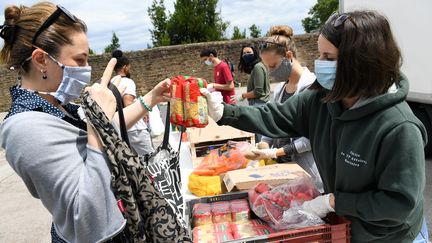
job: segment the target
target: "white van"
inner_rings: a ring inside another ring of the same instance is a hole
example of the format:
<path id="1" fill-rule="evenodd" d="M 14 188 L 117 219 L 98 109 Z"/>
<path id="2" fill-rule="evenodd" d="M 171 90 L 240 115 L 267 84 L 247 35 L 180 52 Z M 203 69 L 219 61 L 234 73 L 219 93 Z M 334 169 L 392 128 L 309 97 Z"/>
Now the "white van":
<path id="1" fill-rule="evenodd" d="M 402 71 L 408 78 L 410 82 L 410 90 L 407 100 L 416 116 L 422 121 L 427 130 L 429 141 L 425 149 L 427 155 L 432 155 L 432 53 L 432 15 L 430 12 L 432 9 L 432 0 L 416 0 L 412 1 L 404 0 L 339 0 L 340 13 L 356 10 L 375 10 L 387 17 L 389 21 L 394 35 L 402 53 L 403 60 Z"/>

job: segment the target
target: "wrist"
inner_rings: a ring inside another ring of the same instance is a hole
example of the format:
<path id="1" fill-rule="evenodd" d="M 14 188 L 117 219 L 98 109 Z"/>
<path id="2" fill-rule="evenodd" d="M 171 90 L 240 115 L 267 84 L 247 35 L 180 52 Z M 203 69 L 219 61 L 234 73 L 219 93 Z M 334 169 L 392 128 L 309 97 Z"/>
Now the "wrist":
<path id="1" fill-rule="evenodd" d="M 330 193 L 329 196 L 329 205 L 334 212 L 335 206 L 335 197 L 333 193 Z"/>
<path id="2" fill-rule="evenodd" d="M 140 102 L 141 102 L 144 109 L 149 110 L 144 106 L 148 106 L 148 108 L 152 109 L 153 107 L 157 105 L 158 104 L 154 102 L 152 91 L 149 92 L 145 95 L 140 97 Z"/>

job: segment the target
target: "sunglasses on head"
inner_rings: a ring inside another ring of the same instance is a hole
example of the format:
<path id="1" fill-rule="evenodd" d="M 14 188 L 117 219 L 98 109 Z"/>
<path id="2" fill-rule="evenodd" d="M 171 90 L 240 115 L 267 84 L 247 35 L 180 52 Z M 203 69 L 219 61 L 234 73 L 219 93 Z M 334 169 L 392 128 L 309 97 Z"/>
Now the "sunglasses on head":
<path id="1" fill-rule="evenodd" d="M 264 50 L 271 48 L 277 47 L 275 48 L 281 48 L 285 49 L 287 48 L 283 45 L 275 42 L 269 41 L 264 41 L 259 44 L 259 47 L 261 51 Z"/>
<path id="2" fill-rule="evenodd" d="M 33 37 L 32 42 L 33 45 L 36 44 L 36 41 L 39 35 L 45 30 L 49 27 L 63 14 L 76 24 L 77 20 L 76 17 L 63 7 L 59 5 L 57 5 L 57 7 L 56 11 L 53 12 L 38 29 Z"/>
<path id="3" fill-rule="evenodd" d="M 351 16 L 345 13 L 339 14 L 338 12 L 334 12 L 328 19 L 325 23 L 326 24 L 333 24 L 333 26 L 335 29 L 339 29 L 343 27 L 344 23 L 349 19 L 357 29 L 357 26 Z"/>

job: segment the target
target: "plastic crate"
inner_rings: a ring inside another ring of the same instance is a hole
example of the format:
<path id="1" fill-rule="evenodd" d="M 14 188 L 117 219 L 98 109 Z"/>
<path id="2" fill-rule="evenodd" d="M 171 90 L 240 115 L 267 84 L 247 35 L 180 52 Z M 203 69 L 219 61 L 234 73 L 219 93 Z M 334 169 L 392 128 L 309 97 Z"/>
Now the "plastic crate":
<path id="1" fill-rule="evenodd" d="M 233 243 L 248 242 L 248 243 L 275 242 L 297 243 L 314 242 L 325 243 L 329 242 L 336 243 L 350 243 L 350 228 L 351 222 L 342 217 L 340 217 L 333 213 L 331 213 L 324 219 L 326 224 L 296 229 L 287 230 L 274 233 L 267 235 L 228 241 L 225 242 Z M 197 203 L 210 203 L 220 201 L 226 201 L 247 198 L 249 193 L 245 192 L 239 192 L 209 197 L 205 197 L 196 199 L 186 202 L 186 208 L 185 215 L 189 230 L 193 229 L 192 212 L 193 206 Z"/>

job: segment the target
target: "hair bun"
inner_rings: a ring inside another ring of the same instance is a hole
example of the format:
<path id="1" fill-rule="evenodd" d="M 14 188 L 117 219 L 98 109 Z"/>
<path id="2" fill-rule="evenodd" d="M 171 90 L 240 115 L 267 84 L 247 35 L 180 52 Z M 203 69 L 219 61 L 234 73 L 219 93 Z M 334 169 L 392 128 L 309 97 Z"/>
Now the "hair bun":
<path id="1" fill-rule="evenodd" d="M 291 38 L 293 35 L 293 29 L 291 27 L 284 25 L 278 25 L 280 26 L 275 26 L 271 27 L 270 32 L 269 30 L 269 35 L 271 36 L 276 35 L 287 36 L 285 37 Z"/>
<path id="2" fill-rule="evenodd" d="M 17 6 L 13 5 L 9 5 L 11 6 L 6 7 L 4 14 L 5 18 L 5 24 L 12 26 L 20 19 L 20 17 L 22 9 Z"/>
<path id="3" fill-rule="evenodd" d="M 122 57 L 123 56 L 123 52 L 120 50 L 116 50 L 112 52 L 112 56 L 113 58 L 117 58 L 117 59 Z"/>

